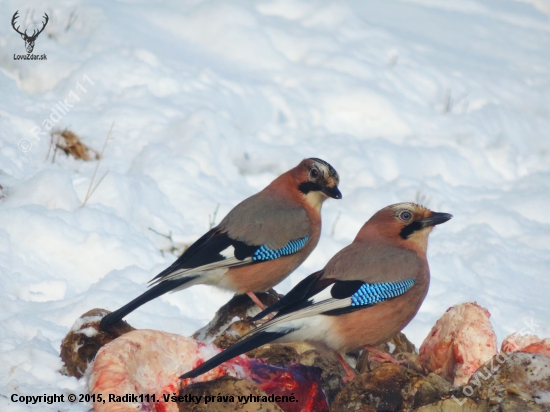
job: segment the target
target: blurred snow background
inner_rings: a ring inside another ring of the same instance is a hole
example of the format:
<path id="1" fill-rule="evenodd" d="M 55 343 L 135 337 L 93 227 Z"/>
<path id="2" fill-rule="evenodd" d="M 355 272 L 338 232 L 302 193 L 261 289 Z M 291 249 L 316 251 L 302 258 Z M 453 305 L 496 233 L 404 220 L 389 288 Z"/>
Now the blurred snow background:
<path id="1" fill-rule="evenodd" d="M 276 289 L 284 293 L 305 276 L 323 266 L 332 255 L 351 241 L 362 224 L 377 210 L 393 202 L 421 200 L 434 210 L 454 214 L 454 219 L 432 232 L 429 253 L 433 282 L 423 307 L 405 332 L 417 346 L 448 306 L 472 300 L 489 309 L 499 340 L 530 325 L 540 337 L 550 337 L 550 29 L 548 0 L 487 0 L 209 1 L 105 1 L 53 0 L 47 3 L 6 1 L 0 3 L 0 326 L 0 404 L 3 410 L 38 410 L 34 407 L 11 403 L 5 396 L 15 392 L 25 395 L 83 390 L 83 382 L 60 375 L 59 344 L 77 317 L 95 306 L 113 310 L 145 291 L 146 282 L 177 258 L 158 250 L 170 247 L 168 240 L 148 229 L 173 236 L 175 243 L 191 243 L 209 228 L 209 221 L 219 205 L 217 223 L 238 202 L 257 191 L 305 157 L 321 157 L 340 172 L 343 200 L 325 202 L 323 234 L 319 245 L 308 261 Z M 158 329 L 188 335 L 205 324 L 231 295 L 208 287 L 197 287 L 150 302 L 126 318 L 134 327 Z M 50 141 L 48 133 L 37 139 L 28 132 L 50 116 L 52 107 L 72 94 L 72 109 L 56 123 L 56 128 L 69 128 L 96 150 L 100 150 L 113 121 L 115 125 L 97 176 L 109 172 L 84 208 L 80 208 L 97 162 L 83 162 L 58 152 L 55 162 L 45 161 Z M 19 8 L 22 24 L 48 13 L 51 21 L 36 42 L 34 54 L 47 53 L 47 61 L 15 61 L 12 55 L 25 53 L 23 40 L 10 27 L 11 16 Z M 41 405 L 40 411 L 88 410 L 86 405 Z"/>

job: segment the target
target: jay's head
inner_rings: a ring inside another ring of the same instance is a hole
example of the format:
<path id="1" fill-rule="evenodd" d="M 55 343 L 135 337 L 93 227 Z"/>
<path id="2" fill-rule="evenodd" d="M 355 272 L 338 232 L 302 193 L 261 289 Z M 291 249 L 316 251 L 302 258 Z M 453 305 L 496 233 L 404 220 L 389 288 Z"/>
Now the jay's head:
<path id="1" fill-rule="evenodd" d="M 359 239 L 363 237 L 369 238 L 373 235 L 381 236 L 409 248 L 425 253 L 427 248 L 428 237 L 433 227 L 449 220 L 453 217 L 451 214 L 445 213 L 434 212 L 423 206 L 413 203 L 400 203 L 388 206 L 375 213 L 363 227 L 357 237 Z"/>
<path id="2" fill-rule="evenodd" d="M 316 158 L 309 158 L 302 161 L 294 170 L 293 176 L 297 185 L 298 190 L 305 196 L 308 203 L 315 207 L 320 207 L 323 201 L 330 197 L 336 199 L 341 199 L 342 195 L 338 187 L 339 181 L 339 177 L 337 172 L 330 164 L 323 160 Z"/>

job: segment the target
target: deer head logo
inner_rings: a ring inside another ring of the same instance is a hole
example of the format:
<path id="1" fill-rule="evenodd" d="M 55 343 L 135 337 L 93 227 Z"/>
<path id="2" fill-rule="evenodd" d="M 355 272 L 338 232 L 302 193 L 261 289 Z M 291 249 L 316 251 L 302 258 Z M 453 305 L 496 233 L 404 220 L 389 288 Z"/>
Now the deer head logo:
<path id="1" fill-rule="evenodd" d="M 27 30 L 24 32 L 19 31 L 19 26 L 15 27 L 16 21 L 18 17 L 18 11 L 16 11 L 12 19 L 12 26 L 17 33 L 19 33 L 25 42 L 26 50 L 28 54 L 32 53 L 34 47 L 35 41 L 39 34 L 43 31 L 47 24 L 49 20 L 48 14 L 44 13 L 44 17 L 45 21 L 43 22 L 43 26 L 39 31 L 33 30 L 33 35 L 27 35 Z"/>

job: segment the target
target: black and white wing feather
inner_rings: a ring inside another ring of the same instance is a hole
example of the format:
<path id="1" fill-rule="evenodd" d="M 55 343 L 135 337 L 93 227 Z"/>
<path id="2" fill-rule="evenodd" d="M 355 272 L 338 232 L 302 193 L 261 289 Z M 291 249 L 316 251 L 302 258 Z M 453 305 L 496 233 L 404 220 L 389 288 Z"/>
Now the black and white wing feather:
<path id="1" fill-rule="evenodd" d="M 406 293 L 414 284 L 416 279 L 412 278 L 388 282 L 372 283 L 351 280 L 345 281 L 326 278 L 322 278 L 322 272 L 317 272 L 302 281 L 280 301 L 257 315 L 254 320 L 274 311 L 278 314 L 272 319 L 250 332 L 250 334 L 255 334 L 269 329 L 273 326 L 299 319 L 316 315 L 327 315 L 331 316 L 340 315 L 367 308 Z"/>
<path id="2" fill-rule="evenodd" d="M 258 263 L 275 259 L 295 253 L 304 247 L 309 240 L 309 236 L 289 240 L 282 248 L 272 249 L 266 244 L 255 245 L 231 238 L 226 230 L 215 228 L 207 233 L 192 245 L 168 268 L 151 280 L 151 286 L 162 282 L 195 276 L 210 270 L 227 268 Z"/>

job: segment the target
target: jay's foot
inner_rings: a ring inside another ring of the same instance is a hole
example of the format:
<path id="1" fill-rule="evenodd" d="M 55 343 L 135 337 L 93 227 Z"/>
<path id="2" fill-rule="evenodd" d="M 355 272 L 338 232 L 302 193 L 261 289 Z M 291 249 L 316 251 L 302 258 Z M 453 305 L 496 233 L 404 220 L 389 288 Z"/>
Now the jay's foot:
<path id="1" fill-rule="evenodd" d="M 396 360 L 392 355 L 388 353 L 378 349 L 370 345 L 364 345 L 364 349 L 370 351 L 373 356 L 368 357 L 370 360 L 381 363 L 390 363 L 398 365 L 408 365 L 408 360 Z"/>

